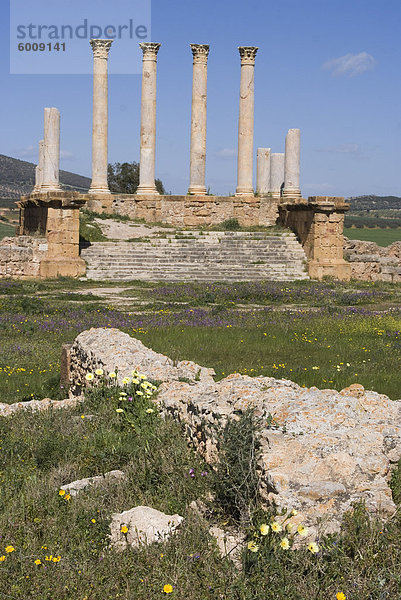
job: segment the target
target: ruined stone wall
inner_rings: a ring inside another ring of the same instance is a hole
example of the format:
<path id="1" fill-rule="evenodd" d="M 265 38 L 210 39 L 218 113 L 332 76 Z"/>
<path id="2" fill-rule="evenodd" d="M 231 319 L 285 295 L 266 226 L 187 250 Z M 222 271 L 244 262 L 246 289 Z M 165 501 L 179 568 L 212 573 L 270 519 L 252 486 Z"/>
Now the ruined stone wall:
<path id="1" fill-rule="evenodd" d="M 350 263 L 352 278 L 367 281 L 376 281 L 401 282 L 401 242 L 395 242 L 387 247 L 382 247 L 373 242 L 369 242 L 357 240 L 350 240 L 345 237 L 344 242 L 345 257 Z"/>
<path id="2" fill-rule="evenodd" d="M 20 236 L 16 237 L 4 238 L 0 243 L 0 277 L 6 277 L 22 279 L 27 279 L 38 278 L 40 275 L 40 263 L 46 257 L 48 248 L 46 238 L 42 237 Z"/>
<path id="3" fill-rule="evenodd" d="M 281 204 L 279 208 L 280 212 L 280 222 L 295 232 L 302 245 L 308 260 L 308 268 L 309 276 L 314 279 L 321 279 L 327 276 L 342 280 L 350 280 L 351 270 L 349 265 L 344 259 L 343 240 L 344 214 L 348 207 L 343 198 L 333 197 L 313 196 L 306 200 Z"/>
<path id="4" fill-rule="evenodd" d="M 270 226 L 275 224 L 278 217 L 278 204 L 279 200 L 265 196 L 252 196 L 248 197 L 195 195 L 179 196 L 140 196 L 119 194 L 113 197 L 113 212 L 120 215 L 125 215 L 131 218 L 143 219 L 147 222 L 162 222 L 177 226 L 204 226 L 217 225 L 230 218 L 237 218 L 241 226 L 250 226 L 259 225 Z"/>

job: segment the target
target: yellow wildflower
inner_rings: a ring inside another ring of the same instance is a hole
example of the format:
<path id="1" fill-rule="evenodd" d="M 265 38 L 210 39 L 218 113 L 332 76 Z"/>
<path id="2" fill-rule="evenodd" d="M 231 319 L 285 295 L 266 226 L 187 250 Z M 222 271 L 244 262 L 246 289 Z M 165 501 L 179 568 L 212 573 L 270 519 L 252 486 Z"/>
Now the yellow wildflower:
<path id="1" fill-rule="evenodd" d="M 173 587 L 169 584 L 165 584 L 163 588 L 163 592 L 167 594 L 173 592 Z"/>
<path id="2" fill-rule="evenodd" d="M 68 501 L 71 499 L 71 495 L 70 494 L 66 494 L 65 496 L 65 500 Z"/>
<path id="3" fill-rule="evenodd" d="M 150 414 L 154 412 L 154 410 L 152 408 L 148 408 L 146 411 L 146 413 Z"/>
<path id="4" fill-rule="evenodd" d="M 88 373 L 85 375 L 85 379 L 88 381 L 92 381 L 94 378 L 94 377 L 93 373 Z"/>
<path id="5" fill-rule="evenodd" d="M 61 558 L 60 554 L 59 556 L 55 557 L 52 558 L 54 559 L 52 559 L 54 563 L 56 563 L 60 562 Z"/>
<path id="6" fill-rule="evenodd" d="M 318 553 L 319 552 L 319 548 L 317 544 L 315 542 L 311 542 L 307 547 L 310 552 L 314 554 Z"/>
<path id="7" fill-rule="evenodd" d="M 42 564 L 41 560 L 39 559 L 37 559 L 34 561 L 35 565 L 39 565 L 38 566 Z"/>
<path id="8" fill-rule="evenodd" d="M 268 535 L 270 527 L 266 524 L 262 524 L 260 527 L 260 532 L 262 536 Z"/>
<path id="9" fill-rule="evenodd" d="M 117 411 L 115 412 L 119 413 L 123 413 L 125 411 L 123 409 L 119 408 L 115 410 Z"/>
<path id="10" fill-rule="evenodd" d="M 16 550 L 15 549 L 12 545 L 9 545 L 5 547 L 5 551 L 8 553 L 11 553 Z"/>
<path id="11" fill-rule="evenodd" d="M 45 561 L 47 561 L 51 562 L 53 558 L 53 557 L 51 554 L 50 556 L 46 556 L 45 559 Z"/>
<path id="12" fill-rule="evenodd" d="M 60 489 L 59 492 L 59 494 L 60 496 L 64 496 L 66 493 L 64 489 Z"/>
<path id="13" fill-rule="evenodd" d="M 92 518 L 94 519 L 91 519 L 92 524 L 93 523 L 96 523 L 96 519 Z"/>
<path id="14" fill-rule="evenodd" d="M 254 541 L 250 541 L 247 546 L 250 551 L 255 553 L 259 550 L 259 546 Z"/>
<path id="15" fill-rule="evenodd" d="M 338 592 L 336 595 L 336 600 L 346 600 L 346 597 L 344 593 L 342 592 Z"/>
<path id="16" fill-rule="evenodd" d="M 289 541 L 287 537 L 285 537 L 281 540 L 280 545 L 282 549 L 287 550 L 289 549 Z"/>
<path id="17" fill-rule="evenodd" d="M 115 372 L 111 372 L 110 374 L 109 372 L 109 378 L 113 379 L 116 378 L 116 374 Z"/>
<path id="18" fill-rule="evenodd" d="M 121 528 L 121 533 L 126 534 L 128 531 L 128 527 L 124 525 Z"/>
<path id="19" fill-rule="evenodd" d="M 4 562 L 6 558 L 6 557 L 7 556 L 3 555 L 1 556 L 0 557 L 0 562 Z"/>
<path id="20" fill-rule="evenodd" d="M 308 528 L 300 524 L 297 529 L 298 534 L 302 537 L 303 537 L 307 536 L 308 532 Z"/>
<path id="21" fill-rule="evenodd" d="M 271 528 L 273 532 L 278 533 L 282 531 L 282 527 L 280 523 L 276 521 L 273 521 L 271 525 Z"/>
<path id="22" fill-rule="evenodd" d="M 98 376 L 102 376 L 104 373 L 104 371 L 100 368 L 99 368 L 95 370 L 95 374 Z"/>
<path id="23" fill-rule="evenodd" d="M 128 385 L 130 382 L 131 381 L 129 377 L 125 377 L 122 381 L 123 386 L 124 385 Z"/>

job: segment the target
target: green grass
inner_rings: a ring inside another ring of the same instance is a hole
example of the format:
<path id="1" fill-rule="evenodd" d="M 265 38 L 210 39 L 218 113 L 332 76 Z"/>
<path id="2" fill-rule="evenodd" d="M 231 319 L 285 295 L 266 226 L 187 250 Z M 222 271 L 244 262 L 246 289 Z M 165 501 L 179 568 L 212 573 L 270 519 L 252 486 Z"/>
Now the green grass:
<path id="1" fill-rule="evenodd" d="M 260 549 L 256 555 L 244 550 L 244 571 L 237 571 L 230 562 L 220 558 L 208 531 L 209 526 L 235 516 L 230 507 L 237 508 L 237 518 L 247 521 L 245 532 L 252 540 L 260 524 L 270 519 L 258 503 L 253 484 L 245 495 L 241 485 L 244 465 L 235 464 L 239 439 L 254 444 L 252 430 L 235 425 L 228 433 L 217 475 L 188 447 L 181 427 L 170 419 L 146 412 L 147 400 L 135 408 L 132 422 L 125 421 L 117 411 L 119 390 L 96 389 L 78 407 L 38 414 L 20 413 L 11 418 L 0 418 L 0 559 L 0 596 L 2 600 L 53 599 L 156 600 L 165 597 L 163 585 L 173 585 L 172 598 L 191 600 L 304 600 L 334 600 L 338 591 L 346 594 L 347 600 L 379 600 L 401 597 L 401 522 L 399 513 L 386 524 L 368 518 L 362 506 L 344 520 L 342 533 L 319 540 L 320 552 L 314 556 L 305 549 L 294 552 L 281 550 L 274 538 L 258 538 Z M 143 340 L 146 345 L 175 359 L 186 358 L 216 369 L 219 378 L 235 371 L 289 378 L 303 385 L 341 389 L 355 381 L 396 398 L 400 398 L 401 314 L 396 305 L 400 302 L 401 286 L 387 284 L 335 283 L 169 285 L 123 282 L 134 297 L 126 312 L 117 310 L 88 293 L 90 289 L 120 285 L 62 279 L 53 281 L 0 282 L 0 402 L 46 397 L 65 398 L 66 390 L 59 387 L 59 363 L 61 344 L 91 326 L 116 326 Z M 186 517 L 180 531 L 166 542 L 119 554 L 108 549 L 108 532 L 111 515 L 141 504 Z M 69 481 L 118 468 L 126 472 L 127 480 L 90 489 L 67 501 L 57 491 Z M 205 518 L 196 515 L 189 506 L 194 499 L 203 499 L 209 508 Z M 401 469 L 393 475 L 394 499 L 401 501 Z M 61 557 L 58 563 L 45 559 L 50 556 Z M 4 549 L 10 544 L 16 549 L 9 554 Z M 233 496 L 233 483 L 242 494 Z M 152 309 L 144 313 L 144 300 Z M 189 477 L 189 469 L 195 469 L 195 478 Z"/>
<path id="2" fill-rule="evenodd" d="M 5 237 L 15 236 L 15 226 L 10 225 L 1 221 L 0 222 L 0 240 L 4 238 Z"/>
<path id="3" fill-rule="evenodd" d="M 350 239 L 357 240 L 370 241 L 374 242 L 380 246 L 387 246 L 397 241 L 401 241 L 401 228 L 390 229 L 374 228 L 344 228 L 344 235 Z"/>

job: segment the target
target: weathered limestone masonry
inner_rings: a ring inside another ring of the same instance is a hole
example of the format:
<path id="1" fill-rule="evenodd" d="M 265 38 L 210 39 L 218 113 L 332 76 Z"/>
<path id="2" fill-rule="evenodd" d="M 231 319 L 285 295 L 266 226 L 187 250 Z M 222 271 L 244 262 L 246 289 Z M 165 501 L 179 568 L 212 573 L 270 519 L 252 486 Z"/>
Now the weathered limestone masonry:
<path id="1" fill-rule="evenodd" d="M 161 43 L 141 43 L 140 46 L 143 52 L 142 94 L 141 103 L 140 155 L 140 164 L 139 185 L 137 191 L 137 195 L 154 195 L 158 194 L 155 184 L 155 157 L 156 135 L 156 76 L 157 56 Z"/>
<path id="2" fill-rule="evenodd" d="M 40 236 L 44 237 L 41 243 L 41 247 L 45 254 L 40 261 L 39 276 L 43 278 L 63 276 L 69 276 L 73 277 L 83 275 L 86 269 L 85 262 L 79 257 L 79 209 L 86 203 L 78 192 L 40 192 L 26 197 L 22 197 L 18 204 L 20 211 L 20 223 L 17 233 L 21 236 Z"/>
<path id="3" fill-rule="evenodd" d="M 286 200 L 292 199 L 294 201 L 298 201 L 301 197 L 300 184 L 299 186 L 300 176 L 300 129 L 290 129 L 287 134 L 285 144 L 285 159 L 284 182 L 284 188 L 283 195 Z"/>
<path id="4" fill-rule="evenodd" d="M 217 224 L 231 218 L 236 218 L 242 226 L 262 225 L 269 226 L 275 224 L 278 216 L 278 205 L 279 199 L 274 200 L 266 196 L 219 196 L 197 195 L 193 194 L 185 196 L 164 195 L 137 196 L 117 194 L 113 196 L 113 213 L 143 219 L 148 222 L 161 222 L 178 226 L 196 226 Z"/>
<path id="5" fill-rule="evenodd" d="M 238 137 L 238 162 L 236 195 L 253 195 L 253 147 L 254 125 L 254 79 L 255 59 L 258 47 L 239 47 L 239 51 L 241 59 L 240 95 L 239 112 Z"/>
<path id="6" fill-rule="evenodd" d="M 191 44 L 193 59 L 193 76 L 192 99 L 191 132 L 190 157 L 190 181 L 188 194 L 206 195 L 205 177 L 206 157 L 206 130 L 207 88 L 207 62 L 209 51 L 209 45 Z"/>
<path id="7" fill-rule="evenodd" d="M 40 267 L 41 261 L 47 256 L 47 243 L 45 237 L 19 236 L 15 237 L 5 238 L 0 241 L 0 277 L 10 277 L 22 279 L 40 278 Z"/>
<path id="8" fill-rule="evenodd" d="M 279 207 L 281 223 L 294 231 L 301 242 L 308 260 L 308 270 L 310 278 L 319 279 L 328 276 L 343 280 L 349 280 L 351 276 L 351 268 L 349 263 L 344 260 L 343 253 L 343 239 L 344 213 L 349 209 L 349 205 L 345 204 L 342 197 L 311 196 L 308 201 L 301 199 L 296 202 L 282 203 Z"/>
<path id="9" fill-rule="evenodd" d="M 284 153 L 272 153 L 270 159 L 270 184 L 269 193 L 272 198 L 281 199 L 281 190 L 284 183 L 284 161 L 285 157 Z"/>
<path id="10" fill-rule="evenodd" d="M 373 242 L 369 242 L 356 240 L 350 240 L 345 238 L 345 255 L 350 264 L 352 278 L 367 281 L 376 281 L 401 282 L 401 242 L 395 242 L 387 247 L 382 247 Z"/>
<path id="11" fill-rule="evenodd" d="M 216 457 L 216 442 L 211 425 L 223 425 L 231 418 L 235 419 L 250 407 L 263 422 L 274 414 L 274 428 L 266 426 L 260 435 L 262 457 L 259 465 L 260 491 L 267 505 L 274 503 L 281 509 L 296 509 L 299 513 L 291 520 L 295 526 L 301 522 L 307 525 L 312 539 L 324 532 L 339 531 L 342 515 L 358 500 L 365 500 L 368 511 L 381 516 L 392 516 L 396 510 L 389 485 L 391 470 L 401 457 L 401 402 L 365 389 L 360 385 L 354 384 L 340 392 L 328 389 L 303 388 L 288 380 L 232 374 L 217 383 L 213 379 L 213 371 L 189 361 L 174 364 L 172 360 L 147 348 L 139 341 L 115 329 L 92 329 L 79 334 L 70 351 L 70 378 L 73 393 L 79 395 L 86 385 L 85 374 L 101 367 L 106 374 L 117 369 L 119 382 L 135 368 L 153 380 L 162 381 L 156 401 L 163 415 L 170 414 L 182 423 L 192 444 L 212 463 Z"/>
<path id="12" fill-rule="evenodd" d="M 109 51 L 113 40 L 93 39 L 90 42 L 93 52 L 94 63 L 93 72 L 93 119 L 92 142 L 92 180 L 89 192 L 91 194 L 110 194 L 107 179 L 108 155 L 108 87 L 107 64 Z"/>
<path id="13" fill-rule="evenodd" d="M 41 190 L 43 179 L 44 156 L 44 140 L 39 140 L 39 152 L 38 156 L 39 156 L 38 164 L 35 169 L 35 185 L 32 192 L 37 192 Z"/>
<path id="14" fill-rule="evenodd" d="M 271 166 L 271 148 L 257 148 L 257 166 L 256 189 L 256 195 L 267 195 L 270 190 Z"/>
<path id="15" fill-rule="evenodd" d="M 61 189 L 59 183 L 60 144 L 60 114 L 57 108 L 44 108 L 44 150 L 43 177 L 40 189 L 44 191 L 58 191 Z"/>

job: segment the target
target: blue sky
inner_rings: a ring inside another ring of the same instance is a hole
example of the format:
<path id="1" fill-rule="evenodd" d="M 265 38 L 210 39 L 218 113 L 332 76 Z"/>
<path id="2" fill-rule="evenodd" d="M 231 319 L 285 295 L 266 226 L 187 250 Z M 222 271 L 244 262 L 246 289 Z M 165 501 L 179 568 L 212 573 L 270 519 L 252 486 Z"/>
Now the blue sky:
<path id="1" fill-rule="evenodd" d="M 397 0 L 241 0 L 152 0 L 151 40 L 162 44 L 158 58 L 156 175 L 161 178 L 167 190 L 181 195 L 188 189 L 192 64 L 190 43 L 210 43 L 208 70 L 208 115 L 206 184 L 213 193 L 226 194 L 235 191 L 240 62 L 237 46 L 258 45 L 255 72 L 255 160 L 257 147 L 271 147 L 273 152 L 283 152 L 286 131 L 290 128 L 301 128 L 301 189 L 304 195 L 401 195 L 401 85 L 400 81 L 401 47 L 399 36 L 401 24 L 401 3 Z M 0 54 L 1 92 L 0 101 L 1 138 L 0 153 L 37 163 L 37 141 L 43 137 L 43 107 L 56 106 L 61 112 L 61 168 L 91 176 L 92 80 L 91 75 L 10 75 L 9 52 L 9 1 L 0 0 Z M 139 157 L 139 136 L 141 79 L 139 74 L 109 75 L 109 162 L 137 161 Z M 97 0 L 97 20 L 115 13 L 116 1 Z M 142 55 L 135 41 L 131 46 L 133 64 Z M 110 52 L 109 65 L 118 55 L 115 41 Z M 26 7 L 40 5 L 43 0 L 26 0 Z M 93 59 L 89 43 L 84 61 Z"/>

